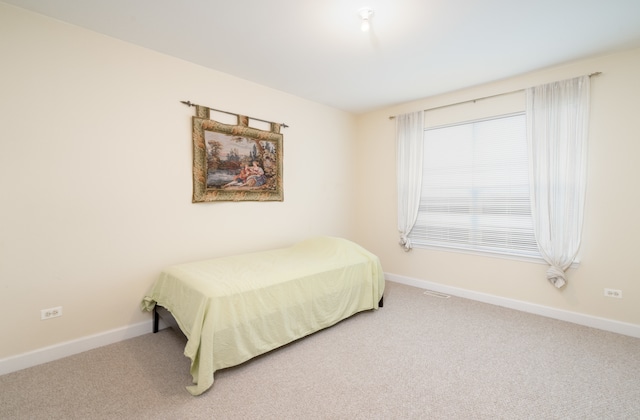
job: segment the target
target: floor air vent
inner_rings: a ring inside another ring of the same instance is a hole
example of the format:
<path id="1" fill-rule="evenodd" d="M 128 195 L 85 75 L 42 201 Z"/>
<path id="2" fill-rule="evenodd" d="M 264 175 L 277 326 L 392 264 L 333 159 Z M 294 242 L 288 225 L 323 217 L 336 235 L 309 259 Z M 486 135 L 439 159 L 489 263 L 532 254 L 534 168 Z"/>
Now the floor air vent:
<path id="1" fill-rule="evenodd" d="M 447 299 L 445 298 L 450 298 L 450 295 L 430 290 L 425 290 L 423 294 L 435 297 L 442 298 Z"/>

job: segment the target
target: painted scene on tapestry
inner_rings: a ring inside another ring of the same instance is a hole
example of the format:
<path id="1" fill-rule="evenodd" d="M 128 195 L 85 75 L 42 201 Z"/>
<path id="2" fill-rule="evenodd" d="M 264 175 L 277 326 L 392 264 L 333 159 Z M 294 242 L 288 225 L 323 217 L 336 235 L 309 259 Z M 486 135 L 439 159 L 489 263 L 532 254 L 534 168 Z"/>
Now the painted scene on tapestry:
<path id="1" fill-rule="evenodd" d="M 206 130 L 204 134 L 206 149 L 206 189 L 269 191 L 277 189 L 278 159 L 278 143 L 274 141 L 258 139 Z"/>

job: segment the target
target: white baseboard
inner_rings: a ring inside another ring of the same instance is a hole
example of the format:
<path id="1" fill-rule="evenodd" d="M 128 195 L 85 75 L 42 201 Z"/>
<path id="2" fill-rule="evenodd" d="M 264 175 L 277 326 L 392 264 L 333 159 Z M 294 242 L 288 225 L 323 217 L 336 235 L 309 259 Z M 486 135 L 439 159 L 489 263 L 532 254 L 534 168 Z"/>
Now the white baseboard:
<path id="1" fill-rule="evenodd" d="M 640 325 L 632 324 L 553 308 L 540 305 L 454 287 L 419 279 L 397 275 L 385 272 L 385 278 L 389 281 L 407 285 L 491 304 L 573 323 L 634 337 L 640 338 Z M 46 347 L 0 360 L 0 375 L 6 374 L 80 353 L 152 332 L 152 321 L 146 321 L 140 323 Z M 160 329 L 168 328 L 161 320 Z"/>
<path id="2" fill-rule="evenodd" d="M 634 337 L 640 338 L 640 325 L 633 324 L 554 308 L 532 303 L 497 296 L 454 287 L 419 279 L 397 275 L 389 273 L 385 273 L 385 278 L 390 281 L 429 290 L 491 304 L 560 320 L 598 329 Z"/>
<path id="3" fill-rule="evenodd" d="M 6 374 L 80 353 L 86 351 L 132 338 L 152 332 L 152 321 L 146 321 L 140 323 L 104 332 L 57 344 L 7 358 L 0 359 L 0 375 Z M 161 323 L 160 328 L 167 326 Z"/>

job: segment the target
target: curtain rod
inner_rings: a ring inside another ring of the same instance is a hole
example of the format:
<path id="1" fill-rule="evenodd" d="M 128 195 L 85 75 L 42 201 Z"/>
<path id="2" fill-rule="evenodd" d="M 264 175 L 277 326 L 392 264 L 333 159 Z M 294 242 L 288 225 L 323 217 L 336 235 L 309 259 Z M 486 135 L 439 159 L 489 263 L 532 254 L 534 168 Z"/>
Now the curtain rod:
<path id="1" fill-rule="evenodd" d="M 235 116 L 239 116 L 242 114 L 238 114 L 226 111 L 216 109 L 192 103 L 189 101 L 179 101 L 182 103 L 190 107 L 193 106 L 198 106 L 209 109 L 209 110 Z M 272 122 L 261 119 L 248 116 L 245 116 L 248 118 L 257 121 L 259 121 L 271 124 Z M 286 128 L 290 127 L 288 125 L 284 123 L 280 123 L 281 127 Z"/>
<path id="2" fill-rule="evenodd" d="M 450 104 L 444 105 L 439 106 L 426 109 L 423 111 L 428 111 L 445 108 L 447 107 L 459 105 L 467 103 L 474 102 L 481 100 L 488 99 L 523 91 L 526 89 L 519 89 L 515 90 L 482 97 Z M 588 75 L 590 77 L 597 76 L 603 73 L 601 72 L 595 72 Z M 395 119 L 397 116 L 389 116 L 389 119 Z"/>

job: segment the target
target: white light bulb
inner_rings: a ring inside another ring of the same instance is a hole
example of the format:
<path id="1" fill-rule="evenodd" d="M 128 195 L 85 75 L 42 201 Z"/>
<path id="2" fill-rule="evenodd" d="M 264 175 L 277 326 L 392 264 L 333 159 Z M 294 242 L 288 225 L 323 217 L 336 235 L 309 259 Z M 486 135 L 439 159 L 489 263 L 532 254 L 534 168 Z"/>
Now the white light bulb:
<path id="1" fill-rule="evenodd" d="M 373 16 L 373 10 L 367 7 L 364 7 L 360 9 L 359 8 L 358 13 L 362 20 L 361 26 L 361 30 L 362 32 L 366 32 L 370 30 L 370 17 Z"/>

